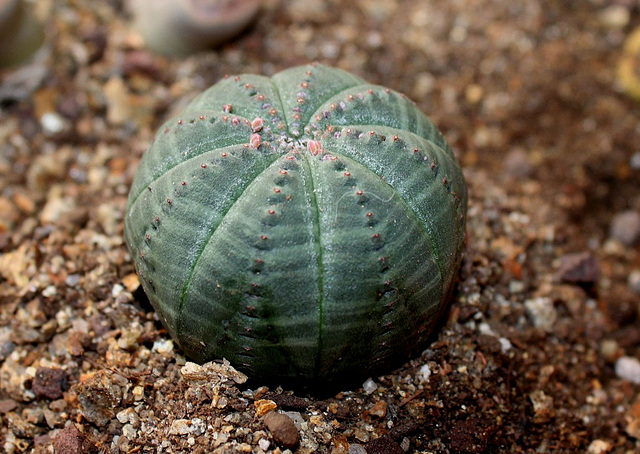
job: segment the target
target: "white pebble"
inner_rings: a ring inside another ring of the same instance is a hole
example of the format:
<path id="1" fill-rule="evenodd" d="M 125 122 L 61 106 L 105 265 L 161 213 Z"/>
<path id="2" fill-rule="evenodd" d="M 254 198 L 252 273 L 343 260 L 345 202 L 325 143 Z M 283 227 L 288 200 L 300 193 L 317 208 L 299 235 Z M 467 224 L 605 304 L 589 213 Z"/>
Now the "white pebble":
<path id="1" fill-rule="evenodd" d="M 371 379 L 373 378 L 368 378 L 362 385 L 364 390 L 367 395 L 371 394 L 377 390 L 377 386 L 373 380 Z"/>
<path id="2" fill-rule="evenodd" d="M 485 322 L 483 322 L 478 325 L 478 330 L 480 334 L 495 336 L 495 334 L 489 324 Z"/>
<path id="3" fill-rule="evenodd" d="M 639 295 L 640 295 L 640 269 L 636 269 L 631 271 L 628 277 L 628 285 L 633 292 Z"/>
<path id="4" fill-rule="evenodd" d="M 134 397 L 134 401 L 138 402 L 144 399 L 144 387 L 139 385 L 134 387 L 132 393 Z"/>
<path id="5" fill-rule="evenodd" d="M 47 297 L 51 297 L 56 295 L 57 294 L 57 290 L 55 286 L 51 285 L 48 285 L 42 292 L 42 296 Z"/>
<path id="6" fill-rule="evenodd" d="M 258 442 L 258 444 L 261 449 L 266 452 L 269 449 L 270 445 L 270 441 L 264 438 L 261 438 Z"/>
<path id="7" fill-rule="evenodd" d="M 635 384 L 640 384 L 640 361 L 634 357 L 624 356 L 619 358 L 616 362 L 615 367 L 615 372 L 618 377 L 631 382 Z"/>
<path id="8" fill-rule="evenodd" d="M 173 421 L 169 430 L 169 435 L 184 435 L 189 434 L 196 435 L 200 435 L 205 432 L 206 428 L 206 424 L 202 419 L 198 418 L 188 419 L 179 419 Z"/>
<path id="9" fill-rule="evenodd" d="M 131 423 L 137 420 L 138 416 L 134 408 L 130 407 L 127 408 L 121 411 L 116 414 L 116 417 L 120 423 L 124 424 L 127 423 Z"/>
<path id="10" fill-rule="evenodd" d="M 634 246 L 640 239 L 640 213 L 632 210 L 627 210 L 618 213 L 612 218 L 610 228 L 610 237 L 618 241 L 623 245 L 629 247 Z"/>
<path id="11" fill-rule="evenodd" d="M 612 447 L 611 443 L 607 441 L 599 439 L 596 439 L 591 442 L 587 450 L 587 454 L 605 454 L 611 451 Z"/>
<path id="12" fill-rule="evenodd" d="M 429 382 L 429 380 L 431 373 L 430 369 L 428 364 L 424 364 L 419 370 L 417 374 L 417 378 L 422 382 L 425 383 Z"/>
<path id="13" fill-rule="evenodd" d="M 520 293 L 524 292 L 525 289 L 525 285 L 523 281 L 517 280 L 510 280 L 508 286 L 510 294 L 511 293 Z"/>
<path id="14" fill-rule="evenodd" d="M 551 299 L 547 297 L 539 297 L 527 300 L 524 303 L 527 313 L 532 320 L 535 327 L 545 330 L 550 330 L 557 319 L 557 312 Z"/>
<path id="15" fill-rule="evenodd" d="M 40 122 L 45 134 L 55 134 L 61 132 L 65 127 L 65 119 L 58 114 L 54 112 L 48 112 L 41 116 Z"/>
<path id="16" fill-rule="evenodd" d="M 137 434 L 137 430 L 130 424 L 125 424 L 122 429 L 122 434 L 128 438 L 128 439 L 133 440 L 135 439 Z"/>
<path id="17" fill-rule="evenodd" d="M 119 295 L 124 291 L 124 287 L 120 284 L 117 284 L 117 283 L 113 285 L 112 292 L 112 297 L 116 298 Z"/>
<path id="18" fill-rule="evenodd" d="M 71 313 L 70 308 L 66 307 L 68 308 L 63 309 L 56 313 L 55 317 L 58 325 L 60 329 L 62 329 L 66 328 L 71 324 L 70 319 L 71 321 Z"/>
<path id="19" fill-rule="evenodd" d="M 512 349 L 512 344 L 508 339 L 504 337 L 501 337 L 498 339 L 501 345 L 501 352 L 504 353 L 505 353 Z"/>
<path id="20" fill-rule="evenodd" d="M 167 354 L 172 352 L 174 348 L 174 346 L 172 340 L 166 339 L 160 339 L 155 341 L 153 346 L 152 349 L 153 351 L 162 354 Z"/>
<path id="21" fill-rule="evenodd" d="M 608 7 L 601 11 L 600 16 L 600 20 L 601 24 L 611 29 L 618 30 L 624 28 L 628 23 L 630 19 L 630 14 L 629 10 L 625 7 L 620 5 L 614 5 Z"/>
<path id="22" fill-rule="evenodd" d="M 189 424 L 188 420 L 184 419 L 179 419 L 173 421 L 169 430 L 169 435 L 183 435 L 189 433 Z"/>
<path id="23" fill-rule="evenodd" d="M 82 277 L 78 274 L 69 274 L 65 280 L 65 284 L 70 287 L 74 287 L 75 286 L 80 282 L 81 278 Z"/>

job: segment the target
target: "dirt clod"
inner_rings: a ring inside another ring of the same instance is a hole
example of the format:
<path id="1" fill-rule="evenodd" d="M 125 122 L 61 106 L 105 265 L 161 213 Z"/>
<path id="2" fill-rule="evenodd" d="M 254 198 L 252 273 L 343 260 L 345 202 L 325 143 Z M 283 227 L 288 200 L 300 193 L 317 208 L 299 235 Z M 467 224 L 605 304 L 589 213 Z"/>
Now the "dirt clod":
<path id="1" fill-rule="evenodd" d="M 96 445 L 84 434 L 79 431 L 73 424 L 59 431 L 53 441 L 54 454 L 90 454 L 99 452 Z"/>
<path id="2" fill-rule="evenodd" d="M 37 397 L 43 397 L 52 400 L 59 399 L 67 388 L 67 374 L 63 369 L 41 367 L 37 369 L 36 374 L 32 383 L 32 390 Z"/>
<path id="3" fill-rule="evenodd" d="M 122 397 L 122 390 L 121 385 L 127 382 L 122 377 L 110 372 L 105 371 L 91 374 L 75 386 L 74 390 L 80 404 L 80 408 L 85 418 L 99 426 L 105 426 L 114 418 L 117 412 L 117 408 L 121 401 Z"/>
<path id="4" fill-rule="evenodd" d="M 284 414 L 276 412 L 270 412 L 263 419 L 265 426 L 268 428 L 277 444 L 287 449 L 291 449 L 298 445 L 300 441 L 300 435 L 292 419 L 288 416 Z"/>
<path id="5" fill-rule="evenodd" d="M 385 436 L 379 438 L 371 441 L 366 444 L 365 447 L 367 454 L 404 454 L 404 451 L 399 444 L 389 438 Z"/>
<path id="6" fill-rule="evenodd" d="M 556 274 L 559 281 L 567 283 L 580 284 L 594 284 L 597 280 L 599 276 L 599 268 L 595 257 L 589 252 L 584 252 L 572 253 L 563 255 L 560 259 L 560 266 Z"/>

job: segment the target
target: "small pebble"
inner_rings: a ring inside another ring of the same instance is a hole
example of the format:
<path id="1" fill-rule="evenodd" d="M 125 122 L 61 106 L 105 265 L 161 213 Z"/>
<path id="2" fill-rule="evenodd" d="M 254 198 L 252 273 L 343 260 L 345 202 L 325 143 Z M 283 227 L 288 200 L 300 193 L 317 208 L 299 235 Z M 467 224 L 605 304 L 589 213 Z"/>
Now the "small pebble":
<path id="1" fill-rule="evenodd" d="M 59 427 L 63 425 L 63 420 L 62 416 L 59 412 L 55 412 L 49 409 L 44 409 L 43 412 L 44 419 L 47 425 L 51 428 Z"/>
<path id="2" fill-rule="evenodd" d="M 0 413 L 5 414 L 9 412 L 14 410 L 18 405 L 16 401 L 12 399 L 2 399 L 4 400 L 0 400 Z"/>
<path id="3" fill-rule="evenodd" d="M 501 347 L 501 351 L 503 354 L 508 352 L 508 351 L 512 349 L 512 344 L 508 339 L 504 337 L 501 337 L 497 340 L 499 340 Z"/>
<path id="4" fill-rule="evenodd" d="M 640 213 L 630 210 L 615 214 L 611 222 L 610 229 L 610 236 L 626 246 L 634 246 L 640 239 Z"/>
<path id="5" fill-rule="evenodd" d="M 524 303 L 527 313 L 532 320 L 535 327 L 547 330 L 551 329 L 557 318 L 557 312 L 551 299 L 544 297 L 539 297 L 527 300 Z"/>
<path id="6" fill-rule="evenodd" d="M 256 409 L 256 413 L 259 418 L 274 410 L 277 408 L 277 404 L 274 401 L 266 399 L 260 399 L 253 402 Z"/>
<path id="7" fill-rule="evenodd" d="M 369 395 L 376 391 L 377 390 L 377 386 L 373 380 L 372 378 L 368 378 L 362 385 L 365 393 Z"/>
<path id="8" fill-rule="evenodd" d="M 112 126 L 120 126 L 132 118 L 132 108 L 129 102 L 129 94 L 127 85 L 124 83 L 123 79 L 117 76 L 113 76 L 103 85 L 103 91 L 107 104 L 107 121 Z"/>
<path id="9" fill-rule="evenodd" d="M 261 438 L 258 442 L 258 446 L 264 451 L 266 452 L 269 448 L 271 443 L 270 442 L 270 441 L 264 438 Z"/>
<path id="10" fill-rule="evenodd" d="M 471 104 L 476 104 L 482 100 L 483 96 L 483 89 L 481 85 L 475 84 L 471 84 L 466 87 L 465 92 L 465 97 L 467 101 Z"/>
<path id="11" fill-rule="evenodd" d="M 198 418 L 191 419 L 179 419 L 173 421 L 169 430 L 169 435 L 185 435 L 190 434 L 195 435 L 199 435 L 203 434 L 206 430 L 206 423 L 202 419 Z"/>
<path id="12" fill-rule="evenodd" d="M 617 341 L 613 339 L 604 339 L 600 344 L 599 350 L 602 357 L 608 362 L 613 363 L 617 359 L 619 355 L 620 349 L 619 345 Z"/>
<path id="13" fill-rule="evenodd" d="M 368 413 L 373 416 L 375 416 L 379 418 L 384 418 L 386 414 L 387 410 L 387 403 L 384 401 L 378 401 L 369 409 Z"/>
<path id="14" fill-rule="evenodd" d="M 628 277 L 627 282 L 630 289 L 635 293 L 639 295 L 640 295 L 640 269 L 636 269 L 631 271 Z"/>
<path id="15" fill-rule="evenodd" d="M 481 334 L 477 336 L 477 342 L 478 346 L 485 354 L 487 353 L 494 354 L 501 351 L 501 345 L 496 335 L 490 334 Z"/>
<path id="16" fill-rule="evenodd" d="M 630 14 L 629 9 L 621 5 L 613 5 L 607 7 L 600 12 L 599 17 L 601 24 L 610 29 L 619 30 L 625 27 L 629 22 L 630 18 Z"/>
<path id="17" fill-rule="evenodd" d="M 186 380 L 195 381 L 220 382 L 224 380 L 231 380 L 238 384 L 245 383 L 248 377 L 231 366 L 227 360 L 223 360 L 222 364 L 215 362 L 209 362 L 201 365 L 191 362 L 187 362 L 181 369 L 181 373 Z"/>
<path id="18" fill-rule="evenodd" d="M 86 435 L 82 433 L 73 425 L 69 425 L 57 433 L 57 434 L 53 440 L 53 448 L 55 453 L 74 454 L 83 454 L 89 452 L 94 452 L 96 449 L 95 445 L 90 441 Z"/>
<path id="19" fill-rule="evenodd" d="M 430 368 L 428 364 L 425 364 L 419 368 L 417 375 L 417 377 L 422 383 L 426 383 L 429 382 L 429 377 L 430 379 L 431 372 Z"/>
<path id="20" fill-rule="evenodd" d="M 41 435 L 36 435 L 33 440 L 35 449 L 36 448 L 41 447 L 45 449 L 51 442 L 51 437 L 47 434 L 43 434 Z M 38 452 L 37 448 L 34 452 Z"/>
<path id="21" fill-rule="evenodd" d="M 48 285 L 42 292 L 42 296 L 49 298 L 54 296 L 57 294 L 57 290 L 55 286 L 51 285 Z"/>
<path id="22" fill-rule="evenodd" d="M 528 177 L 532 175 L 534 168 L 530 161 L 526 151 L 520 148 L 516 148 L 508 153 L 503 160 L 503 171 L 510 177 L 514 179 L 519 179 Z"/>
<path id="23" fill-rule="evenodd" d="M 134 396 L 134 401 L 138 402 L 144 399 L 144 387 L 139 385 L 133 388 L 132 392 L 133 398 Z"/>
<path id="24" fill-rule="evenodd" d="M 524 282 L 520 280 L 510 280 L 508 284 L 508 286 L 509 292 L 514 294 L 516 293 L 520 293 L 524 292 L 526 288 Z"/>
<path id="25" fill-rule="evenodd" d="M 106 426 L 116 415 L 116 410 L 121 401 L 123 393 L 122 387 L 128 385 L 128 381 L 121 376 L 110 371 L 100 371 L 86 375 L 78 384 L 74 385 L 74 391 L 78 398 L 78 402 L 83 416 L 89 421 L 94 423 L 98 426 Z"/>
<path id="26" fill-rule="evenodd" d="M 533 405 L 534 417 L 534 423 L 547 423 L 554 415 L 554 401 L 552 397 L 546 394 L 541 390 L 536 390 L 529 394 L 529 398 Z"/>
<path id="27" fill-rule="evenodd" d="M 264 418 L 264 423 L 271 433 L 276 443 L 281 446 L 288 449 L 292 449 L 297 446 L 300 440 L 300 435 L 292 419 L 288 416 L 284 414 L 275 412 L 269 412 Z"/>
<path id="28" fill-rule="evenodd" d="M 172 340 L 168 339 L 159 339 L 154 342 L 152 349 L 155 352 L 166 355 L 173 352 L 174 346 Z"/>
<path id="29" fill-rule="evenodd" d="M 58 133 L 64 130 L 66 123 L 65 119 L 62 116 L 55 112 L 48 112 L 43 115 L 40 120 L 42 128 L 45 133 L 50 135 Z"/>
<path id="30" fill-rule="evenodd" d="M 70 287 L 74 287 L 75 286 L 79 283 L 81 279 L 81 275 L 77 274 L 69 274 L 65 280 L 65 284 Z"/>
<path id="31" fill-rule="evenodd" d="M 37 369 L 35 376 L 32 383 L 32 390 L 37 397 L 41 397 L 53 400 L 61 398 L 65 389 L 67 388 L 67 374 L 64 370 L 51 368 L 42 367 Z"/>
<path id="32" fill-rule="evenodd" d="M 127 291 L 132 292 L 136 291 L 139 287 L 140 286 L 140 282 L 138 277 L 136 273 L 130 273 L 122 278 L 122 282 Z"/>
<path id="33" fill-rule="evenodd" d="M 116 283 L 116 284 L 113 285 L 111 293 L 113 298 L 115 298 L 124 291 L 124 287 L 121 285 Z"/>
<path id="34" fill-rule="evenodd" d="M 625 412 L 625 419 L 626 423 L 625 432 L 630 436 L 636 439 L 640 439 L 640 402 L 636 402 Z"/>
<path id="35" fill-rule="evenodd" d="M 139 420 L 139 418 L 134 408 L 133 407 L 129 407 L 116 414 L 116 417 L 120 423 L 124 424 L 129 423 L 133 423 Z"/>
<path id="36" fill-rule="evenodd" d="M 635 384 L 640 384 L 640 362 L 637 358 L 633 357 L 626 356 L 622 356 L 616 361 L 615 368 L 616 375 L 620 378 L 627 381 L 631 382 Z"/>
<path id="37" fill-rule="evenodd" d="M 185 419 L 177 419 L 172 422 L 168 434 L 171 435 L 181 435 L 188 434 L 190 429 L 189 420 Z"/>
<path id="38" fill-rule="evenodd" d="M 597 439 L 592 441 L 587 449 L 587 454 L 605 454 L 610 452 L 612 448 L 612 444 L 606 440 Z"/>
<path id="39" fill-rule="evenodd" d="M 122 434 L 128 438 L 128 439 L 133 440 L 135 439 L 137 434 L 137 430 L 130 424 L 125 424 L 122 429 Z"/>
<path id="40" fill-rule="evenodd" d="M 289 417 L 294 423 L 298 429 L 300 428 L 305 421 L 300 412 L 296 411 L 285 411 L 281 413 Z"/>
<path id="41" fill-rule="evenodd" d="M 560 265 L 555 277 L 562 282 L 574 284 L 593 284 L 598 280 L 599 274 L 599 269 L 598 264 L 594 256 L 588 251 L 572 253 L 563 255 L 560 259 Z"/>
<path id="42" fill-rule="evenodd" d="M 350 444 L 348 453 L 351 454 L 368 454 L 364 447 L 362 445 L 358 444 Z"/>

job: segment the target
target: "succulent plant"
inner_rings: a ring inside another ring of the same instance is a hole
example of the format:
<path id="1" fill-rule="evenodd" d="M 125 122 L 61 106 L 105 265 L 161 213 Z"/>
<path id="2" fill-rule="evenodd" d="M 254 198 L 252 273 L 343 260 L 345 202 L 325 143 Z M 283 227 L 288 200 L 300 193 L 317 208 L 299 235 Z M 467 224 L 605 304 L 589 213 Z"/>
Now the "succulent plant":
<path id="1" fill-rule="evenodd" d="M 179 56 L 207 49 L 220 44 L 236 35 L 248 26 L 255 17 L 261 5 L 261 0 L 130 0 L 130 5 L 134 18 L 134 28 L 140 32 L 147 45 L 156 52 L 169 56 Z"/>
<path id="2" fill-rule="evenodd" d="M 197 361 L 225 358 L 251 376 L 266 380 L 321 382 L 328 383 L 360 378 L 400 363 L 422 346 L 445 308 L 459 268 L 465 235 L 466 185 L 460 168 L 449 146 L 427 117 L 407 97 L 338 69 L 315 64 L 283 71 L 270 78 L 254 75 L 228 76 L 192 101 L 179 118 L 171 119 L 161 127 L 139 166 L 129 196 L 124 233 L 144 289 L 166 327 L 188 356 Z"/>

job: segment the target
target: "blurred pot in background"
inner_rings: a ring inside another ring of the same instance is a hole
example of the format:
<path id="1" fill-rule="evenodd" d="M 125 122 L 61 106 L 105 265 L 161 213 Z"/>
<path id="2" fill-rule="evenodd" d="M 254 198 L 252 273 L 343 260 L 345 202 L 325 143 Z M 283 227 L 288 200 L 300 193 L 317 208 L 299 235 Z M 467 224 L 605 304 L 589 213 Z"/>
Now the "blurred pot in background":
<path id="1" fill-rule="evenodd" d="M 168 56 L 182 56 L 214 47 L 235 36 L 247 27 L 255 18 L 260 7 L 260 0 L 129 0 L 130 9 L 133 15 L 134 27 L 141 35 L 149 48 L 158 53 Z"/>
<path id="2" fill-rule="evenodd" d="M 41 45 L 44 39 L 44 31 L 42 25 L 39 23 L 31 10 L 31 5 L 27 2 L 23 0 L 0 0 L 0 67 L 6 67 L 16 65 L 24 61 L 36 51 Z"/>

